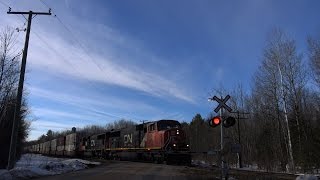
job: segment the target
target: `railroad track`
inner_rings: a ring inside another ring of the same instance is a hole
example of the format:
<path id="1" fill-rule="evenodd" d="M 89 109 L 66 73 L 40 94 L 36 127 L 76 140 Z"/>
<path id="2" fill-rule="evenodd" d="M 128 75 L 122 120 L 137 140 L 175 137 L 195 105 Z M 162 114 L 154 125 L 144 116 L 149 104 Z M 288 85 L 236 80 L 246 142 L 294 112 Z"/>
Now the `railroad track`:
<path id="1" fill-rule="evenodd" d="M 241 170 L 239 170 L 241 169 L 230 169 L 229 172 L 230 176 L 234 177 L 238 179 L 272 179 L 291 180 L 295 180 L 298 175 L 293 174 L 289 173 L 268 172 L 262 171 Z"/>
<path id="2" fill-rule="evenodd" d="M 244 170 L 230 169 L 229 172 L 229 177 L 232 177 L 239 180 L 272 180 L 276 179 L 283 180 L 294 180 L 299 175 L 285 173 L 265 172 L 256 171 Z M 220 179 L 220 175 L 221 171 L 220 168 L 204 168 L 196 167 L 192 167 L 187 169 L 188 173 L 196 174 L 200 174 L 213 175 L 215 179 Z"/>
<path id="3" fill-rule="evenodd" d="M 261 171 L 248 170 L 240 169 L 235 169 L 231 168 L 230 170 L 229 168 L 229 177 L 232 177 L 241 180 L 248 180 L 252 179 L 257 180 L 271 180 L 275 179 L 286 180 L 295 180 L 298 175 L 290 173 L 271 172 Z M 189 166 L 187 169 L 188 173 L 195 174 L 193 175 L 199 174 L 210 175 L 215 174 L 217 178 L 220 176 L 221 171 L 219 167 L 208 167 L 206 168 L 198 166 Z M 98 161 L 102 163 L 108 163 L 117 162 L 117 160 L 109 160 L 98 158 L 84 158 L 88 160 Z M 171 165 L 167 165 L 170 166 L 182 166 L 177 164 L 173 164 Z M 138 162 L 144 163 L 148 163 L 148 162 L 144 161 L 143 162 L 139 161 Z M 153 162 L 149 162 L 151 164 Z"/>

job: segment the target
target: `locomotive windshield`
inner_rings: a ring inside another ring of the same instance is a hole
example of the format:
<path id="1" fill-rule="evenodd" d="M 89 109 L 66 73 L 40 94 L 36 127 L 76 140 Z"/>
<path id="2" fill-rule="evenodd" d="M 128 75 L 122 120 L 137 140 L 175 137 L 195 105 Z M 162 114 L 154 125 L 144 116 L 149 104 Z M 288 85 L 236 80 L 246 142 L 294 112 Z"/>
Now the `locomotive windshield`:
<path id="1" fill-rule="evenodd" d="M 164 130 L 170 129 L 173 128 L 181 128 L 181 124 L 177 121 L 169 120 L 160 120 L 162 121 L 158 121 L 157 126 L 158 124 L 158 129 L 159 131 Z"/>

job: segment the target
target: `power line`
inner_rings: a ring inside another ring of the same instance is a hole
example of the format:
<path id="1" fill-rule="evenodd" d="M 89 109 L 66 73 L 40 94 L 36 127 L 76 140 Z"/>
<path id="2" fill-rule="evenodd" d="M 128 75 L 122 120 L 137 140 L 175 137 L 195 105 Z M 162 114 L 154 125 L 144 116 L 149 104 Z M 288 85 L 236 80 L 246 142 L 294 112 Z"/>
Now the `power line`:
<path id="1" fill-rule="evenodd" d="M 57 51 L 47 42 L 34 31 L 33 32 L 39 39 L 41 41 L 53 52 L 60 57 L 61 57 L 61 58 L 64 62 L 68 63 L 77 74 L 85 79 L 87 79 L 89 84 L 94 88 L 97 89 L 98 87 L 92 82 L 88 79 L 82 76 L 82 75 L 76 68 L 76 66 L 75 68 L 71 62 L 70 62 L 62 55 Z M 108 113 L 100 112 L 96 110 L 92 109 L 90 109 L 86 108 L 86 109 L 91 111 L 97 114 L 98 114 L 102 115 L 101 114 L 105 116 L 120 118 L 125 118 L 123 117 L 122 117 Z"/>
<path id="2" fill-rule="evenodd" d="M 86 78 L 82 76 L 82 75 L 71 62 L 70 62 L 60 53 L 53 48 L 46 40 L 39 36 L 39 34 L 34 31 L 33 32 L 39 39 L 41 41 L 53 52 L 60 57 L 61 57 L 62 60 L 71 66 L 74 71 L 80 76 L 88 80 L 88 82 L 93 88 L 97 89 L 100 88 L 96 86 L 93 82 Z M 97 114 L 98 114 L 110 117 L 121 118 L 125 118 L 120 116 L 119 116 L 108 113 L 103 112 L 99 112 L 99 110 L 90 109 L 88 108 L 84 108 Z M 130 119 L 134 119 L 136 118 L 132 118 Z"/>
<path id="3" fill-rule="evenodd" d="M 38 39 L 44 43 L 53 53 L 60 57 L 61 57 L 61 59 L 69 65 L 70 65 L 73 70 L 81 77 L 87 80 L 91 87 L 96 88 L 94 89 L 99 89 L 99 87 L 87 78 L 83 76 L 83 74 L 78 71 L 77 68 L 60 53 L 54 48 L 44 39 L 36 32 L 34 30 L 32 33 L 36 35 Z M 91 57 L 91 59 L 100 70 L 103 71 L 101 68 L 93 59 L 88 53 L 85 49 L 83 45 L 81 43 L 74 35 L 72 32 L 61 20 L 53 11 L 52 14 L 56 17 L 59 22 L 76 40 L 76 41 L 81 47 L 85 52 L 90 59 Z M 125 118 L 119 116 L 107 113 L 103 113 L 93 109 L 86 109 L 88 110 L 96 113 L 101 115 L 118 118 Z M 48 5 L 47 3 L 46 3 L 42 0 L 39 1 L 47 7 L 47 8 L 51 9 Z M 2 3 L 4 6 L 9 7 L 10 7 L 9 5 Z M 22 21 L 25 25 L 25 22 L 20 19 L 18 20 Z M 132 118 L 130 119 L 134 119 L 136 118 Z M 0 2 L 2 2 L 1 0 Z"/>
<path id="4" fill-rule="evenodd" d="M 28 21 L 26 17 L 22 14 L 22 15 L 24 19 L 25 20 L 22 20 L 20 19 L 22 17 L 18 15 L 19 14 L 15 14 L 19 17 L 20 17 L 19 19 L 23 24 L 23 26 L 25 26 L 27 21 Z M 1 1 L 0 1 L 0 5 L 1 4 L 5 7 L 11 9 L 12 5 L 11 7 L 10 5 L 5 3 Z M 16 10 L 21 11 L 19 9 Z M 23 29 L 22 27 L 21 29 Z"/>
<path id="5" fill-rule="evenodd" d="M 104 71 L 96 61 L 92 57 L 87 51 L 85 47 L 80 41 L 74 34 L 70 28 L 64 23 L 63 22 L 57 15 L 56 13 L 53 13 L 55 18 L 56 18 L 61 25 L 70 33 L 75 40 L 76 42 L 85 53 L 91 60 L 100 70 L 100 71 L 104 72 Z M 51 9 L 47 3 L 46 3 L 42 0 L 40 0 L 41 3 L 48 8 L 50 8 Z"/>
<path id="6" fill-rule="evenodd" d="M 37 33 L 35 31 L 31 32 L 36 35 L 38 39 L 44 43 L 50 50 L 58 56 L 65 62 L 69 65 L 71 66 L 71 67 L 78 75 L 84 79 L 86 79 L 92 88 L 99 89 L 99 87 L 87 78 L 83 76 L 71 62 L 66 59 L 68 58 L 66 58 L 54 48 L 44 39 Z M 115 115 L 108 113 L 103 112 L 99 112 L 99 110 L 97 110 L 86 108 L 88 110 L 93 112 L 97 114 L 103 115 L 108 117 L 121 118 L 126 118 L 124 117 L 123 117 Z M 50 9 L 51 9 L 48 5 L 40 0 L 44 5 Z M 52 12 L 53 15 L 56 16 L 56 14 Z M 61 20 L 59 19 L 62 24 L 63 24 Z M 134 119 L 136 118 L 132 118 L 130 119 Z M 70 29 L 69 32 L 71 33 Z M 64 27 L 67 28 L 67 26 Z"/>
<path id="7" fill-rule="evenodd" d="M 100 70 L 101 72 L 105 73 L 105 72 L 94 59 L 87 51 L 85 47 L 80 41 L 74 34 L 70 28 L 64 23 L 63 22 L 57 15 L 54 10 L 53 11 L 52 8 L 45 2 L 43 1 L 45 0 L 40 0 L 40 1 L 44 6 L 52 10 L 52 12 L 52 13 L 54 16 L 63 27 L 71 34 L 75 41 L 80 47 L 84 52 L 90 59 Z M 89 81 L 91 85 L 95 86 L 96 87 L 94 83 L 91 83 L 91 81 Z M 79 72 L 74 68 L 72 69 L 75 69 L 77 71 L 80 76 L 81 76 L 81 73 Z M 88 80 L 90 79 L 85 78 Z M 47 45 L 49 44 L 47 43 L 46 43 Z M 135 118 L 130 118 L 133 119 Z M 69 62 L 68 64 L 70 64 Z M 114 117 L 116 117 L 115 115 Z"/>
<path id="8" fill-rule="evenodd" d="M 50 46 L 48 42 L 47 42 L 35 32 L 32 33 L 35 34 L 39 40 L 43 42 L 49 49 L 57 55 L 61 57 L 61 59 L 69 65 L 70 65 L 72 69 L 76 71 L 76 70 L 72 63 L 71 63 L 64 57 L 53 48 Z"/>

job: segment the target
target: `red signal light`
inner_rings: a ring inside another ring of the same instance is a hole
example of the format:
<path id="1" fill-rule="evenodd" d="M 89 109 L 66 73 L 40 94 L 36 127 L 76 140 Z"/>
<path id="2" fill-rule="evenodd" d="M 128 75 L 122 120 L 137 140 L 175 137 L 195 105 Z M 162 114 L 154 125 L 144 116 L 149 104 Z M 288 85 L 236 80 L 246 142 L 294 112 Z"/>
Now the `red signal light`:
<path id="1" fill-rule="evenodd" d="M 215 127 L 219 125 L 220 125 L 221 121 L 221 118 L 219 116 L 215 116 L 217 117 L 214 117 L 210 119 L 209 120 L 209 124 L 211 127 Z"/>
<path id="2" fill-rule="evenodd" d="M 214 125 L 218 125 L 222 122 L 221 121 L 220 117 L 214 117 L 213 119 L 213 123 Z"/>

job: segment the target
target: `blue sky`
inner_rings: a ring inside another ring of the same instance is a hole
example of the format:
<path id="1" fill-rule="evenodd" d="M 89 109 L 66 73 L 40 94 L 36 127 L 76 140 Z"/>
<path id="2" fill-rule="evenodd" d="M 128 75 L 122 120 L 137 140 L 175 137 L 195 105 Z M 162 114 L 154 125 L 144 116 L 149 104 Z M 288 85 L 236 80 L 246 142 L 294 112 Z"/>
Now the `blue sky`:
<path id="1" fill-rule="evenodd" d="M 43 0 L 58 17 L 38 16 L 33 19 L 28 57 L 25 87 L 28 93 L 28 102 L 31 107 L 32 117 L 37 119 L 32 123 L 32 129 L 29 139 L 35 139 L 49 129 L 56 130 L 71 129 L 72 126 L 81 127 L 91 124 L 103 125 L 121 118 L 131 119 L 137 122 L 141 120 L 172 119 L 189 122 L 196 113 L 206 116 L 216 104 L 206 101 L 212 90 L 221 86 L 231 89 L 241 83 L 249 93 L 253 74 L 259 65 L 268 34 L 275 28 L 280 28 L 297 41 L 298 51 L 305 52 L 307 35 L 319 35 L 320 30 L 319 15 L 320 2 L 316 0 L 302 1 L 289 0 L 285 1 L 269 0 L 220 1 L 216 0 L 187 1 L 179 0 L 174 1 L 126 0 L 121 1 Z M 49 9 L 39 0 L 0 0 L 0 18 L 1 26 L 23 27 L 24 17 L 16 15 L 6 15 L 8 4 L 14 11 L 45 11 Z M 17 49 L 22 49 L 25 35 L 22 31 L 19 35 Z M 71 33 L 60 23 L 59 19 L 67 26 Z"/>

